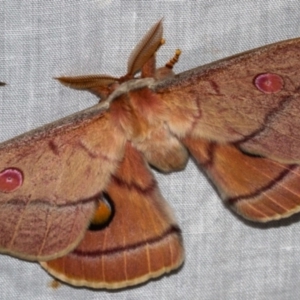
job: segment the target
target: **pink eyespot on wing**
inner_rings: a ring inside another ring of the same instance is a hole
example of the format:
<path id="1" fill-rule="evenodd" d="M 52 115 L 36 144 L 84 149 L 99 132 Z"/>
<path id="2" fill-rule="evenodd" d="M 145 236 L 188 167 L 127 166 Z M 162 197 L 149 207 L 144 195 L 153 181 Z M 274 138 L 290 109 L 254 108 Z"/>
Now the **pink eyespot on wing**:
<path id="1" fill-rule="evenodd" d="M 23 181 L 23 175 L 21 171 L 15 168 L 7 168 L 0 172 L 0 192 L 2 192 L 6 193 L 11 192 L 17 189 L 22 185 Z"/>
<path id="2" fill-rule="evenodd" d="M 279 92 L 283 87 L 283 81 L 282 77 L 274 73 L 262 73 L 264 74 L 260 74 L 255 78 L 254 83 L 257 89 L 264 93 L 269 94 Z"/>

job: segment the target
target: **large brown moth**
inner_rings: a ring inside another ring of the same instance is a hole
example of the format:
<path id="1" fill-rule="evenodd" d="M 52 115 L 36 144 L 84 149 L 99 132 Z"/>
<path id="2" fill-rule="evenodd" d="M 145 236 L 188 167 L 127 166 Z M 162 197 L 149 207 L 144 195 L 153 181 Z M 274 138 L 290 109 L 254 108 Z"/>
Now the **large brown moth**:
<path id="1" fill-rule="evenodd" d="M 169 207 L 161 195 L 148 164 L 164 172 L 184 169 L 190 153 L 206 171 L 216 186 L 223 200 L 238 213 L 250 220 L 263 222 L 287 217 L 300 210 L 300 186 L 297 181 L 300 175 L 300 125 L 298 100 L 300 95 L 300 39 L 283 41 L 234 56 L 176 75 L 171 71 L 178 58 L 180 51 L 162 69 L 155 68 L 155 54 L 162 43 L 162 22 L 157 22 L 140 42 L 129 58 L 127 75 L 119 78 L 103 75 L 95 75 L 58 78 L 61 83 L 76 89 L 87 90 L 100 97 L 100 102 L 95 106 L 0 144 L 0 251 L 24 259 L 38 261 L 53 276 L 70 284 L 95 288 L 119 288 L 140 283 L 178 268 L 183 263 L 184 253 L 180 231 Z"/>

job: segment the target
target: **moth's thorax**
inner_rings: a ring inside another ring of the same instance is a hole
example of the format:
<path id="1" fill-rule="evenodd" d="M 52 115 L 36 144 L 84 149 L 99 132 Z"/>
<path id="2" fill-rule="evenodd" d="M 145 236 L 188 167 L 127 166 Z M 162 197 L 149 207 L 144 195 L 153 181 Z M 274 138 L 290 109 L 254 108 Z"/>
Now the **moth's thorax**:
<path id="1" fill-rule="evenodd" d="M 166 112 L 166 107 L 161 100 L 161 98 L 154 91 L 147 87 L 142 88 L 129 91 L 128 96 L 129 94 L 129 100 L 131 105 L 138 115 L 149 120 L 150 123 L 156 122 L 156 120 L 161 119 Z"/>
<path id="2" fill-rule="evenodd" d="M 138 85 L 125 91 L 114 98 L 110 105 L 109 111 L 115 124 L 121 129 L 126 137 L 132 144 L 135 148 L 142 152 L 147 161 L 158 169 L 165 172 L 169 172 L 173 170 L 179 170 L 185 167 L 188 157 L 187 152 L 180 142 L 171 131 L 166 122 L 169 114 L 172 109 L 172 105 L 168 107 L 161 96 L 151 89 L 152 85 L 145 85 L 145 81 L 141 81 L 142 85 Z M 152 143 L 154 139 L 157 143 Z"/>
<path id="3" fill-rule="evenodd" d="M 116 125 L 119 126 L 129 140 L 143 140 L 148 136 L 151 129 L 156 123 L 160 122 L 161 116 L 163 112 L 163 107 L 159 98 L 149 87 L 149 82 L 147 78 L 146 80 L 138 80 L 137 84 L 133 80 L 128 85 L 127 83 L 123 84 L 115 91 L 110 104 L 109 111 Z"/>
<path id="4" fill-rule="evenodd" d="M 132 91 L 147 87 L 150 88 L 155 85 L 155 79 L 151 78 L 145 78 L 141 79 L 133 79 L 125 82 L 117 86 L 116 87 L 113 91 L 108 97 L 105 101 L 106 102 L 110 103 L 122 95 L 126 94 Z"/>

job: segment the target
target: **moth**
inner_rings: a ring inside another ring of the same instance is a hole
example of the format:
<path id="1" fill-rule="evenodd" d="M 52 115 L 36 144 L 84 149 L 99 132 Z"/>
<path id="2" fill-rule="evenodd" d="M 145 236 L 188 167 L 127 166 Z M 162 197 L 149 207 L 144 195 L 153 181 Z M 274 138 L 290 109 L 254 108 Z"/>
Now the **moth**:
<path id="1" fill-rule="evenodd" d="M 162 43 L 163 26 L 160 20 L 147 33 L 129 57 L 127 74 L 121 77 L 98 75 L 57 78 L 61 83 L 75 89 L 89 91 L 100 97 L 100 102 L 92 107 L 32 131 L 0 144 L 0 252 L 28 260 L 37 261 L 53 276 L 71 285 L 99 288 L 115 289 L 138 284 L 178 268 L 185 259 L 181 233 L 171 210 L 161 195 L 149 165 L 163 172 L 183 170 L 190 154 L 206 172 L 215 185 L 222 199 L 239 214 L 250 220 L 264 222 L 287 217 L 299 211 L 300 203 L 299 167 L 300 159 L 300 107 L 298 103 L 300 94 L 300 39 L 287 40 L 243 53 L 175 75 L 172 70 L 179 57 L 180 51 L 162 68 L 156 68 L 155 55 Z"/>

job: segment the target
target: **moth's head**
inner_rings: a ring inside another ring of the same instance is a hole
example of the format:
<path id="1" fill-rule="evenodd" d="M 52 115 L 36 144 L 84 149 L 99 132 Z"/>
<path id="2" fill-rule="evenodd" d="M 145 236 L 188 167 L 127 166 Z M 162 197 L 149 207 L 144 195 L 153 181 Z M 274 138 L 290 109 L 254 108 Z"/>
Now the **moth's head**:
<path id="1" fill-rule="evenodd" d="M 155 57 L 157 50 L 166 42 L 162 37 L 163 31 L 162 20 L 161 20 L 153 25 L 140 41 L 131 53 L 128 59 L 127 72 L 124 76 L 118 77 L 114 77 L 107 75 L 88 75 L 72 77 L 62 77 L 56 78 L 59 82 L 68 87 L 80 90 L 86 90 L 94 94 L 99 97 L 101 102 L 110 99 L 109 102 L 116 97 L 114 96 L 125 92 L 134 87 L 141 85 L 144 87 L 150 84 L 146 81 L 139 81 L 143 79 L 161 80 L 174 75 L 172 68 L 177 61 L 181 52 L 180 50 L 176 50 L 174 57 L 163 67 L 157 69 Z M 132 84 L 132 80 L 137 80 L 137 84 Z M 125 84 L 131 82 L 127 85 Z"/>

